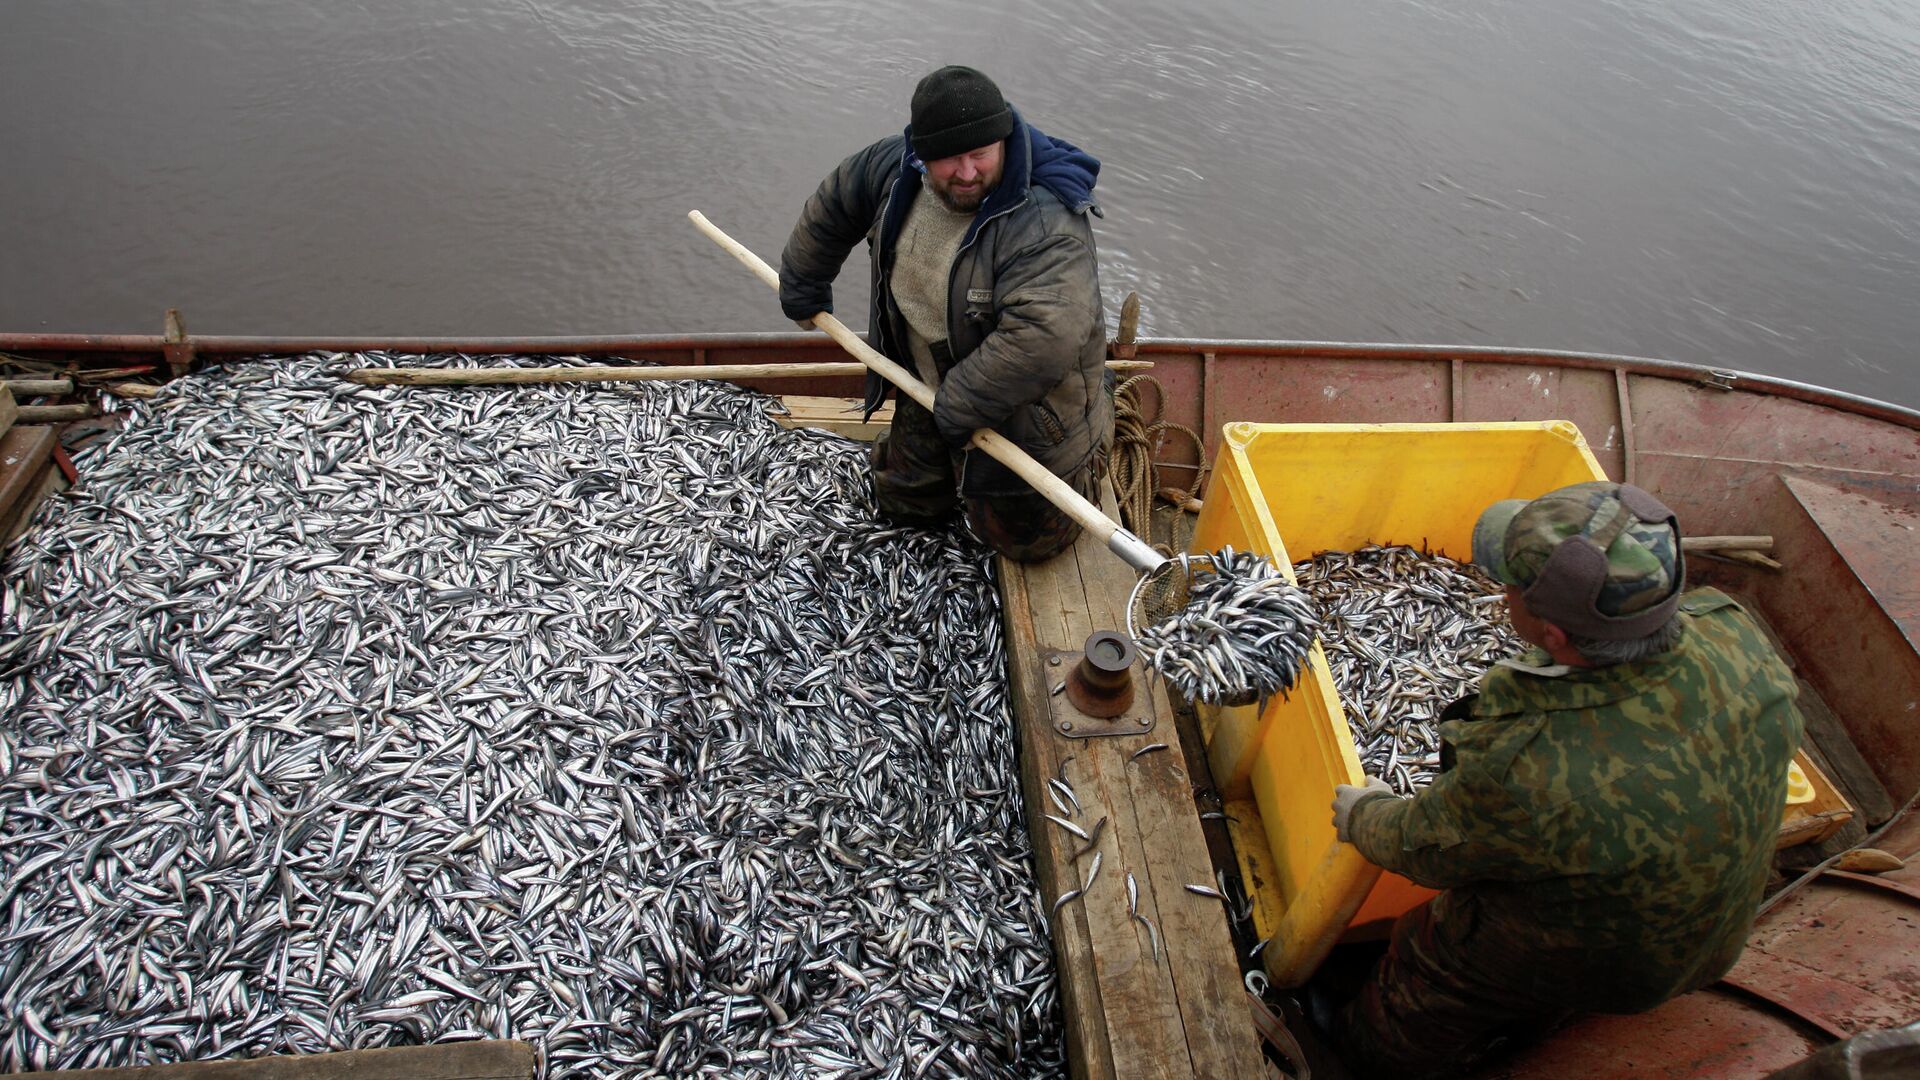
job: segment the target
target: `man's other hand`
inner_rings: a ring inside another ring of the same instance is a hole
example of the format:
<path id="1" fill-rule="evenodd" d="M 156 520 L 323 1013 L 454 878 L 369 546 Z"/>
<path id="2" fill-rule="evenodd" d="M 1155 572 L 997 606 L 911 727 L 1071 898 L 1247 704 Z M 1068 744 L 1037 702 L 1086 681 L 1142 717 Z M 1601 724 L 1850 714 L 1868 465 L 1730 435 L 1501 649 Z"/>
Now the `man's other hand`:
<path id="1" fill-rule="evenodd" d="M 1363 797 L 1375 792 L 1393 794 L 1392 788 L 1379 778 L 1368 776 L 1365 786 L 1337 784 L 1335 788 L 1335 797 L 1332 804 L 1334 824 L 1339 842 L 1350 842 L 1349 821 L 1353 809 Z"/>

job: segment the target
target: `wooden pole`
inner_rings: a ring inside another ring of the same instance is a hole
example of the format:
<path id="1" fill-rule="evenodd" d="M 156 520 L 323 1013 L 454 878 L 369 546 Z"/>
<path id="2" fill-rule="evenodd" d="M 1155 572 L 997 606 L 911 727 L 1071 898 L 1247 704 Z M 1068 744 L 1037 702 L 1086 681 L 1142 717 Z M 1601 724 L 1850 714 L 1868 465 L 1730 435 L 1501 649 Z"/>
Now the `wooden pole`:
<path id="1" fill-rule="evenodd" d="M 985 428 L 974 431 L 971 443 L 1008 467 L 1057 507 L 1066 512 L 1118 556 L 1142 572 L 1153 570 L 1166 560 L 1004 436 Z M 821 312 L 811 321 L 862 363 L 891 382 L 914 401 L 931 411 L 934 407 L 936 393 L 895 362 L 872 348 L 830 313 Z M 774 289 L 779 287 L 778 273 L 749 249 L 736 242 L 696 210 L 688 214 L 694 225 Z"/>
<path id="2" fill-rule="evenodd" d="M 1682 536 L 1682 551 L 1772 551 L 1775 539 L 1770 535 Z"/>
<path id="3" fill-rule="evenodd" d="M 344 379 L 366 385 L 438 386 L 464 386 L 672 380 L 735 380 L 847 376 L 866 374 L 866 366 L 853 362 L 784 363 L 647 367 L 643 366 L 604 365 L 521 368 L 360 368 L 345 373 Z M 1107 365 L 1120 373 L 1152 368 L 1151 361 L 1113 361 Z"/>
<path id="4" fill-rule="evenodd" d="M 94 406 L 87 404 L 19 406 L 17 412 L 17 420 L 22 423 L 43 423 L 86 419 L 99 415 Z"/>
<path id="5" fill-rule="evenodd" d="M 365 368 L 348 371 L 343 377 L 352 382 L 370 385 L 437 386 L 510 385 L 589 382 L 619 382 L 665 380 L 829 377 L 863 374 L 865 370 L 859 363 L 825 362 L 650 367 L 642 366 L 598 365 L 566 367 L 453 369 L 443 368 Z"/>
<path id="6" fill-rule="evenodd" d="M 284 1055 L 108 1069 L 89 1069 L 57 1073 L 64 1080 L 299 1080 L 531 1080 L 538 1062 L 532 1045 L 518 1040 L 477 1040 L 472 1041 L 315 1054 Z"/>
<path id="7" fill-rule="evenodd" d="M 0 385 L 4 385 L 11 390 L 16 399 L 39 396 L 53 396 L 71 394 L 75 388 L 71 378 L 33 379 L 23 378 L 0 380 Z"/>

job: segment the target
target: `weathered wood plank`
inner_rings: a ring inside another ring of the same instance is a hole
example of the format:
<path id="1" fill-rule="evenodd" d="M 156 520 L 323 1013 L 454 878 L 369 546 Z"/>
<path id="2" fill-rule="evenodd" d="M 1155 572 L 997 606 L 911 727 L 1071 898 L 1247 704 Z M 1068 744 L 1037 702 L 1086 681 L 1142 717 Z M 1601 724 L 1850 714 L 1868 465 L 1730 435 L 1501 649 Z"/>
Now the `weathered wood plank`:
<path id="1" fill-rule="evenodd" d="M 1129 870 L 1136 875 L 1143 913 L 1159 923 L 1159 914 L 1153 907 L 1149 862 L 1125 773 L 1126 755 L 1150 740 L 1134 737 L 1068 740 L 1053 733 L 1051 687 L 1065 678 L 1065 666 L 1041 668 L 1050 693 L 1034 728 L 1036 757 L 1057 771 L 1068 756 L 1067 777 L 1085 811 L 1078 817 L 1087 831 L 1103 817 L 1108 819 L 1100 848 L 1105 866 L 1091 891 L 1060 910 L 1069 919 L 1055 919 L 1055 933 L 1085 937 L 1099 985 L 1105 1041 L 1118 1078 L 1191 1076 L 1172 984 L 1149 970 L 1143 960 L 1152 953 L 1150 941 L 1128 912 L 1124 881 Z M 1084 556 L 1111 559 L 1103 550 L 1077 547 L 1028 575 L 1029 591 L 1052 637 L 1037 641 L 1043 649 L 1076 649 L 1095 629 L 1085 579 Z M 1059 864 L 1081 843 L 1044 819 L 1033 819 L 1045 826 Z M 1063 888 L 1078 887 L 1091 855 L 1071 875 L 1062 870 Z M 1042 790 L 1039 794 L 1043 812 L 1058 812 Z"/>
<path id="2" fill-rule="evenodd" d="M 305 1055 L 289 1055 L 113 1069 L 92 1069 L 58 1073 L 61 1080 L 529 1080 L 535 1073 L 536 1056 L 532 1045 L 518 1040 L 486 1040 Z"/>
<path id="3" fill-rule="evenodd" d="M 26 530 L 36 509 L 48 497 L 71 486 L 65 473 L 53 462 L 49 461 L 40 468 L 40 480 L 14 506 L 0 514 L 0 544 L 10 541 Z"/>
<path id="4" fill-rule="evenodd" d="M 1045 906 L 1073 888 L 1064 858 L 1073 848 L 1061 846 L 1061 832 L 1040 816 L 1051 811 L 1045 791 L 1047 777 L 1054 775 L 1060 757 L 1043 744 L 1053 739 L 1048 701 L 1051 684 L 1043 664 L 1028 662 L 1039 653 L 1034 630 L 1043 624 L 1046 606 L 1036 607 L 1023 566 L 1002 560 L 1000 567 L 1009 658 L 1010 704 L 1017 722 L 1024 807 L 1033 843 L 1036 876 Z M 1084 926 L 1070 926 L 1080 913 L 1071 903 L 1050 922 L 1072 1073 L 1076 1080 L 1109 1080 L 1116 1077 L 1090 942 Z"/>
<path id="5" fill-rule="evenodd" d="M 776 422 L 787 428 L 805 427 L 828 431 L 861 441 L 873 441 L 888 429 L 894 416 L 894 402 L 883 403 L 870 420 L 862 420 L 863 403 L 860 399 L 809 395 L 786 395 L 778 398 L 786 412 L 770 412 Z"/>
<path id="6" fill-rule="evenodd" d="M 18 417 L 18 406 L 12 392 L 6 386 L 0 386 L 0 437 L 10 430 Z"/>
<path id="7" fill-rule="evenodd" d="M 57 442 L 54 428 L 42 426 L 15 426 L 0 436 L 0 517 L 5 517 L 36 491 L 42 479 L 42 470 L 46 465 Z"/>
<path id="8" fill-rule="evenodd" d="M 1157 721 L 1149 738 L 1099 740 L 1110 745 L 1166 743 L 1168 748 L 1124 764 L 1134 815 L 1146 849 L 1152 901 L 1145 896 L 1149 881 L 1142 880 L 1142 910 L 1152 907 L 1162 941 L 1161 966 L 1173 983 L 1196 1076 L 1239 1076 L 1260 1063 L 1247 1013 L 1243 987 L 1222 902 L 1187 891 L 1186 885 L 1213 882 L 1213 866 L 1195 802 L 1192 776 L 1177 729 L 1178 724 L 1162 681 L 1145 678 L 1144 666 L 1138 670 L 1139 692 L 1151 701 Z M 1081 568 L 1090 608 L 1101 626 L 1123 627 L 1134 574 L 1104 550 L 1081 550 Z"/>
<path id="9" fill-rule="evenodd" d="M 1088 830 L 1103 816 L 1109 819 L 1099 845 L 1103 866 L 1090 891 L 1064 906 L 1052 923 L 1076 1077 L 1261 1076 L 1261 1062 L 1221 902 L 1187 892 L 1186 883 L 1211 883 L 1213 874 L 1172 709 L 1162 688 L 1136 668 L 1136 691 L 1154 709 L 1155 729 L 1148 734 L 1072 740 L 1054 732 L 1055 709 L 1071 708 L 1050 692 L 1067 670 L 1045 664 L 1045 650 L 1076 651 L 1095 629 L 1121 628 L 1132 572 L 1095 542 L 1084 537 L 1073 550 L 1038 567 L 1001 563 L 1015 709 L 1022 746 L 1022 774 L 1037 871 L 1047 903 L 1083 883 L 1092 855 L 1069 867 L 1065 861 L 1081 842 L 1040 815 L 1058 812 L 1046 795 L 1046 782 L 1067 758 L 1066 776 L 1084 810 L 1073 820 Z M 1139 912 L 1155 922 L 1160 939 L 1157 956 L 1149 932 L 1129 914 L 1125 880 L 1130 871 L 1138 884 Z M 1168 747 L 1134 761 L 1132 753 L 1156 741 Z"/>

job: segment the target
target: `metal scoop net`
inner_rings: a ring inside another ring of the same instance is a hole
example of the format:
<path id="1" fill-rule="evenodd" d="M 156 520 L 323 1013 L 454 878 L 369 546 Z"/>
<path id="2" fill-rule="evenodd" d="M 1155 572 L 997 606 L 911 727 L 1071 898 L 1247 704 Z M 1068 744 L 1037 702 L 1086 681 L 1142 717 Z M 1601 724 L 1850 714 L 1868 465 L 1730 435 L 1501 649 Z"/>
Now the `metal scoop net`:
<path id="1" fill-rule="evenodd" d="M 1312 599 L 1267 558 L 1227 547 L 1210 554 L 1183 554 L 1164 561 L 1138 580 L 1128 603 L 1128 629 L 1147 664 L 1164 677 L 1171 689 L 1192 701 L 1225 706 L 1250 704 L 1292 689 L 1321 629 Z"/>

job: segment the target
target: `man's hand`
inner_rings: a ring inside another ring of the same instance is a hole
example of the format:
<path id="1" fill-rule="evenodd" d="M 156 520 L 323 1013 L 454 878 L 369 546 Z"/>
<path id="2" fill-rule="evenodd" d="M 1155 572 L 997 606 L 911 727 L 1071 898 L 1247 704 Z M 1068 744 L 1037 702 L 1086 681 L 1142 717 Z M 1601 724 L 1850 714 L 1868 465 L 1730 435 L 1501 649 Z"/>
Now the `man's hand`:
<path id="1" fill-rule="evenodd" d="M 1378 778 L 1369 776 L 1364 787 L 1341 784 L 1335 785 L 1335 797 L 1332 804 L 1334 824 L 1339 842 L 1350 842 L 1349 821 L 1353 809 L 1363 797 L 1375 792 L 1393 794 L 1392 787 Z"/>
<path id="2" fill-rule="evenodd" d="M 802 330 L 810 330 L 817 329 L 812 318 L 795 320 L 795 324 Z"/>

